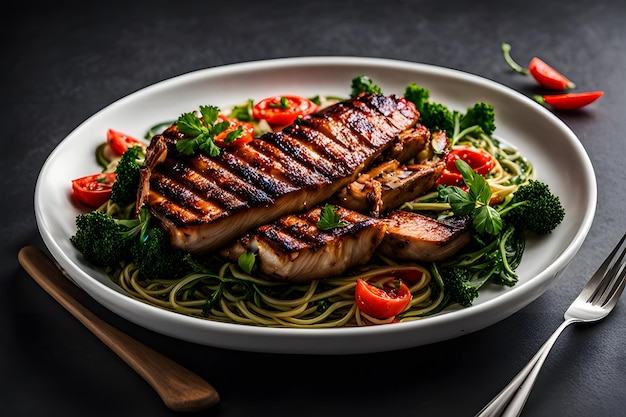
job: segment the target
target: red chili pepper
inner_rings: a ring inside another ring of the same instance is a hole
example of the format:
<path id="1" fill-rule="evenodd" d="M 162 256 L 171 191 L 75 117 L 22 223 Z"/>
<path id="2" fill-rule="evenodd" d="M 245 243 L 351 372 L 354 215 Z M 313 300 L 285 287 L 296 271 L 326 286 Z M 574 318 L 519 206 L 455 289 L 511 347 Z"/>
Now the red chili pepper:
<path id="1" fill-rule="evenodd" d="M 529 65 L 529 71 L 533 78 L 543 86 L 558 91 L 563 91 L 575 88 L 575 84 L 563 75 L 537 57 L 533 57 Z"/>
<path id="2" fill-rule="evenodd" d="M 589 92 L 571 93 L 553 95 L 535 96 L 535 99 L 542 104 L 547 104 L 557 109 L 568 110 L 572 110 L 581 108 L 595 101 L 603 95 L 604 91 L 593 91 Z"/>
<path id="3" fill-rule="evenodd" d="M 519 73 L 526 75 L 530 74 L 540 85 L 553 90 L 562 91 L 575 88 L 575 84 L 562 74 L 546 63 L 538 57 L 534 57 L 530 62 L 528 69 L 522 67 L 513 60 L 510 55 L 511 46 L 506 43 L 502 43 L 501 48 L 506 61 L 512 69 Z"/>

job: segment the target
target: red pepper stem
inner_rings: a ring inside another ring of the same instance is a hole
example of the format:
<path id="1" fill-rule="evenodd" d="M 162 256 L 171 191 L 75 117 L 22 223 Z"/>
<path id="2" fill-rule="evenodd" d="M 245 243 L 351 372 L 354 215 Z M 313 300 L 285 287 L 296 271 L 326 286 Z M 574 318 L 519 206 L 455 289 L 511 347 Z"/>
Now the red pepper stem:
<path id="1" fill-rule="evenodd" d="M 514 61 L 510 55 L 511 45 L 507 43 L 502 43 L 501 45 L 501 49 L 503 53 L 504 57 L 505 60 L 510 67 L 515 71 L 519 73 L 524 75 L 528 75 L 529 73 L 528 69 L 523 68 L 519 64 Z"/>

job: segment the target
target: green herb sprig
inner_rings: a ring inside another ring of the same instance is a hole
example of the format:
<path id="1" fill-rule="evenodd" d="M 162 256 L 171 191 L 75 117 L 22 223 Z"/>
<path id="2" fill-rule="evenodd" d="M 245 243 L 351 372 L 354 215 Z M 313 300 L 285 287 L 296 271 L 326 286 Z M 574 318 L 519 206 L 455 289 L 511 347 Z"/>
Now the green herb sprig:
<path id="1" fill-rule="evenodd" d="M 320 218 L 316 226 L 321 230 L 332 230 L 330 229 L 346 226 L 348 223 L 342 220 L 340 215 L 334 211 L 334 205 L 326 204 L 322 210 L 320 214 Z"/>
<path id="2" fill-rule="evenodd" d="M 220 111 L 219 107 L 211 106 L 200 106 L 201 118 L 194 112 L 183 113 L 177 120 L 178 131 L 186 136 L 176 143 L 177 150 L 183 154 L 190 155 L 203 151 L 214 157 L 220 154 L 220 147 L 216 145 L 215 140 L 216 136 L 224 132 L 230 126 L 230 122 L 226 121 L 217 122 Z M 243 130 L 240 125 L 236 129 L 226 135 L 224 142 L 228 144 L 242 136 Z"/>
<path id="3" fill-rule="evenodd" d="M 458 159 L 455 163 L 462 175 L 464 183 L 468 186 L 468 192 L 456 186 L 443 187 L 439 189 L 439 197 L 445 199 L 450 205 L 455 215 L 471 215 L 474 228 L 478 233 L 487 233 L 491 235 L 497 235 L 501 231 L 503 223 L 498 211 L 489 205 L 491 197 L 491 190 L 485 178 L 473 170 L 465 161 Z"/>

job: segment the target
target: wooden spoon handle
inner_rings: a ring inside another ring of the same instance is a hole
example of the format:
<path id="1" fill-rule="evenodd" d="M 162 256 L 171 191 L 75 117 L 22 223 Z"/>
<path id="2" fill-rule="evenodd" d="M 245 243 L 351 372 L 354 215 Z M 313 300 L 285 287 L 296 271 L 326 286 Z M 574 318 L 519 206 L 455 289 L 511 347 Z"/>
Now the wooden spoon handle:
<path id="1" fill-rule="evenodd" d="M 18 258 L 21 265 L 37 283 L 66 309 L 146 380 L 156 391 L 168 407 L 175 411 L 197 411 L 211 407 L 219 402 L 219 394 L 211 385 L 194 373 L 105 322 L 81 304 L 72 294 L 83 291 L 68 280 L 50 258 L 37 248 L 32 246 L 26 246 L 19 251 Z"/>

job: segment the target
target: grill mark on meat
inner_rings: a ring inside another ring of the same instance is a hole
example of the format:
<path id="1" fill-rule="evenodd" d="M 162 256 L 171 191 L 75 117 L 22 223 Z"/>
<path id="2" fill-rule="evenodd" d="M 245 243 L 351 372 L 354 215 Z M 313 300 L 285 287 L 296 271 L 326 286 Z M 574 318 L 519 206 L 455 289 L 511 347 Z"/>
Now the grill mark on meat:
<path id="1" fill-rule="evenodd" d="M 324 176 L 327 180 L 331 180 L 341 174 L 333 164 L 316 150 L 309 146 L 305 143 L 294 138 L 281 131 L 264 135 L 260 138 L 270 143 L 282 151 L 292 156 L 298 160 L 310 170 L 315 171 Z"/>
<path id="2" fill-rule="evenodd" d="M 405 126 L 408 120 L 411 120 L 413 116 L 413 109 L 404 99 L 394 100 L 392 96 L 375 95 L 369 96 L 365 94 L 358 95 L 352 103 L 363 103 L 387 117 L 389 122 L 402 130 L 401 126 Z"/>
<path id="3" fill-rule="evenodd" d="M 389 139 L 390 132 L 397 129 L 391 129 L 391 125 L 387 122 L 385 118 L 380 117 L 380 115 L 376 118 L 371 114 L 366 114 L 354 107 L 342 102 L 333 107 L 328 111 L 338 117 L 338 120 L 355 133 L 359 137 L 361 141 L 365 141 L 371 148 L 377 148 L 386 144 Z M 395 133 L 390 136 L 395 136 Z"/>
<path id="4" fill-rule="evenodd" d="M 292 214 L 284 216 L 270 224 L 266 224 L 243 236 L 230 246 L 220 251 L 220 255 L 234 262 L 244 253 L 249 250 L 257 251 L 257 266 L 262 274 L 278 280 L 298 282 L 303 282 L 333 276 L 343 273 L 353 266 L 367 263 L 384 237 L 386 226 L 383 222 L 336 205 L 334 210 L 347 225 L 329 230 L 320 230 L 317 226 L 322 209 L 318 207 L 298 215 Z"/>
<path id="5" fill-rule="evenodd" d="M 335 141 L 345 148 L 355 159 L 362 158 L 376 148 L 368 142 L 363 141 L 362 137 L 350 129 L 347 129 L 339 117 L 330 112 L 325 113 L 315 113 L 306 118 L 302 119 L 301 124 L 317 130 Z"/>
<path id="6" fill-rule="evenodd" d="M 181 155 L 176 149 L 176 142 L 183 137 L 174 125 L 162 134 L 154 137 L 146 155 L 146 164 L 142 171 L 137 203 L 137 211 L 145 204 L 167 232 L 174 247 L 194 253 L 200 253 L 216 249 L 246 231 L 289 213 L 300 212 L 327 199 L 335 192 L 355 179 L 357 175 L 390 146 L 402 131 L 410 128 L 417 122 L 418 112 L 412 107 L 412 117 L 404 116 L 410 109 L 402 99 L 378 100 L 372 108 L 362 105 L 377 96 L 361 96 L 356 106 L 350 104 L 353 99 L 325 109 L 316 115 L 317 121 L 311 124 L 309 115 L 302 120 L 303 126 L 290 126 L 280 132 L 268 133 L 243 146 L 223 149 L 218 157 L 199 154 L 189 156 Z M 393 103 L 397 103 L 397 109 L 393 110 Z"/>
<path id="7" fill-rule="evenodd" d="M 269 175 L 263 170 L 249 164 L 247 160 L 241 156 L 245 156 L 240 152 L 229 153 L 223 152 L 220 156 L 220 160 L 229 170 L 232 174 L 240 177 L 244 183 L 248 184 L 256 189 L 256 201 L 252 201 L 252 205 L 266 205 L 273 204 L 276 197 L 297 189 L 292 185 Z"/>
<path id="8" fill-rule="evenodd" d="M 378 223 L 376 220 L 346 209 L 336 206 L 336 212 L 347 224 L 339 228 L 323 231 L 318 228 L 317 223 L 319 221 L 321 209 L 315 209 L 300 215 L 288 215 L 281 218 L 271 224 L 262 226 L 257 229 L 256 235 L 260 238 L 269 241 L 276 252 L 289 253 L 307 248 L 315 250 L 323 247 L 338 236 L 353 236 L 362 230 Z"/>
<path id="9" fill-rule="evenodd" d="M 344 175 L 348 174 L 358 167 L 360 159 L 354 155 L 344 146 L 337 141 L 326 135 L 318 130 L 305 126 L 291 125 L 282 131 L 295 139 L 308 143 L 334 165 L 336 169 L 341 170 L 340 175 Z"/>
<path id="10" fill-rule="evenodd" d="M 291 155 L 281 151 L 267 141 L 263 140 L 254 140 L 248 146 L 244 147 L 245 151 L 256 151 L 255 165 L 257 163 L 260 169 L 265 169 L 271 176 L 287 183 L 290 182 L 296 187 L 305 187 L 317 184 L 330 183 L 329 178 L 316 171 L 313 171 Z"/>
<path id="11" fill-rule="evenodd" d="M 217 198 L 212 202 L 207 201 L 199 191 L 198 187 L 193 188 L 185 186 L 178 181 L 159 172 L 155 172 L 151 184 L 152 191 L 159 194 L 160 199 L 170 201 L 174 200 L 187 202 L 186 207 L 191 213 L 185 216 L 185 223 L 192 223 L 199 222 L 204 219 L 214 219 L 224 212 L 224 203 L 228 203 L 231 209 L 246 204 L 241 200 L 237 199 L 234 195 L 218 188 L 214 186 L 206 187 L 215 189 Z M 191 212 L 195 212 L 195 216 L 192 216 Z M 196 184 L 200 184 L 199 180 Z"/>

